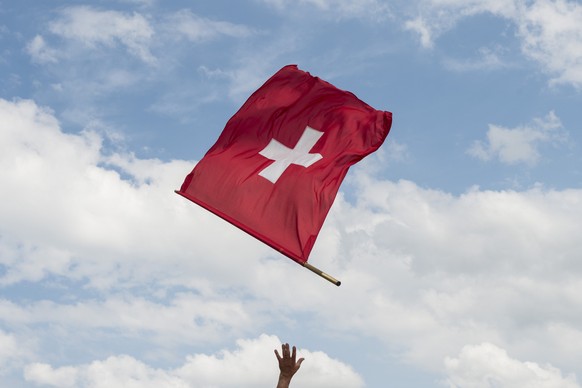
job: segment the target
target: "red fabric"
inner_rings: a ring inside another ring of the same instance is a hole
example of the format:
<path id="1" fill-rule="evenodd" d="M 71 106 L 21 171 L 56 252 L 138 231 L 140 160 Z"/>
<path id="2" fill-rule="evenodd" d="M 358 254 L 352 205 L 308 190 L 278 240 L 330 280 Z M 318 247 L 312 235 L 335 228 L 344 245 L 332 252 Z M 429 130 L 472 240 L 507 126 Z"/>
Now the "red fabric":
<path id="1" fill-rule="evenodd" d="M 373 109 L 355 96 L 301 70 L 294 65 L 288 65 L 281 69 L 253 94 L 229 121 L 215 144 L 187 177 L 178 193 L 228 221 L 299 263 L 307 261 L 321 227 L 349 167 L 377 149 L 383 143 L 391 127 L 392 113 Z M 291 149 L 296 146 L 307 126 L 323 133 L 308 152 L 322 157 L 307 167 L 294 164 L 289 165 L 274 183 L 259 174 L 275 161 L 260 154 L 273 139 Z"/>

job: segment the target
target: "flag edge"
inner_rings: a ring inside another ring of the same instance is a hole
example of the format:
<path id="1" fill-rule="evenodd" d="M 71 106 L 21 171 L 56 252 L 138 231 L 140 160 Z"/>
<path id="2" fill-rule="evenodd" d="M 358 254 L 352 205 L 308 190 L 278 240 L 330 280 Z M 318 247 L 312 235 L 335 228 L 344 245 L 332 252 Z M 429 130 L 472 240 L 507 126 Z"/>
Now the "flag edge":
<path id="1" fill-rule="evenodd" d="M 174 190 L 175 193 L 187 199 L 224 220 L 244 232 L 267 245 L 278 252 L 297 263 L 303 266 L 304 263 L 307 263 L 308 259 L 294 254 L 283 247 L 279 244 L 250 228 L 237 221 L 236 220 L 210 205 L 183 191 L 179 190 Z"/>

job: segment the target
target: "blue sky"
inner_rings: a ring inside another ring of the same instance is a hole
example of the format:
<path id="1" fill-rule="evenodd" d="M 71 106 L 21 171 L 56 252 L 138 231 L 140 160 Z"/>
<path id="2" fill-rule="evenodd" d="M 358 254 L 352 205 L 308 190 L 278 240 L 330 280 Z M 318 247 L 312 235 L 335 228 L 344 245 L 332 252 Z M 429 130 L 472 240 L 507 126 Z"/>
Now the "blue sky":
<path id="1" fill-rule="evenodd" d="M 579 231 L 582 217 L 580 107 L 582 103 L 582 3 L 569 0 L 416 0 L 412 1 L 336 0 L 161 1 L 157 0 L 49 1 L 2 1 L 0 8 L 0 385 L 19 387 L 272 387 L 278 374 L 273 349 L 283 341 L 297 345 L 305 360 L 293 383 L 302 387 L 579 387 L 582 374 L 582 305 Z M 309 260 L 344 282 L 338 289 L 173 193 L 245 99 L 271 75 L 288 63 L 352 92 L 375 108 L 394 112 L 392 131 L 381 149 L 350 170 Z"/>

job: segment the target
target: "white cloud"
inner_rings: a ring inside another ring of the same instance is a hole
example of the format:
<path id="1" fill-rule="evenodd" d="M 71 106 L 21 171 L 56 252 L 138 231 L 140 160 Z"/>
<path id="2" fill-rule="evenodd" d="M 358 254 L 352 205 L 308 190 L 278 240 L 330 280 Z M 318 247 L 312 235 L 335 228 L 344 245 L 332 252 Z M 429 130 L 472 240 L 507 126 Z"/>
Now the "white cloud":
<path id="1" fill-rule="evenodd" d="M 7 377 L 19 373 L 22 367 L 32 359 L 34 359 L 34 354 L 36 350 L 36 338 L 27 334 L 18 334 L 13 331 L 6 331 L 2 330 L 4 320 L 0 317 L 0 385 L 7 386 L 14 386 Z"/>
<path id="2" fill-rule="evenodd" d="M 50 365 L 38 363 L 28 365 L 25 369 L 25 379 L 28 381 L 33 381 L 39 384 L 61 387 L 75 387 L 77 382 L 78 374 L 77 370 L 73 367 L 61 367 L 54 370 Z"/>
<path id="3" fill-rule="evenodd" d="M 434 41 L 443 33 L 453 28 L 461 19 L 480 14 L 487 13 L 511 21 L 517 28 L 517 36 L 520 40 L 522 52 L 526 57 L 535 61 L 541 65 L 542 70 L 552 76 L 551 83 L 570 84 L 580 88 L 582 84 L 582 24 L 578 22 L 582 17 L 582 5 L 575 1 L 563 0 L 538 0 L 527 2 L 516 0 L 509 1 L 501 0 L 467 0 L 426 0 L 418 2 L 417 16 L 412 17 L 404 23 L 406 28 L 417 33 L 422 46 L 428 48 L 433 47 Z"/>
<path id="4" fill-rule="evenodd" d="M 582 22 L 582 6 L 579 2 L 562 0 L 537 0 L 518 19 L 519 34 L 522 39 L 522 50 L 529 57 L 540 63 L 547 72 L 553 76 L 552 82 L 571 84 L 582 88 Z"/>
<path id="5" fill-rule="evenodd" d="M 92 387 L 96 388 L 161 387 L 249 387 L 257 388 L 274 386 L 277 380 L 278 368 L 273 350 L 280 348 L 281 341 L 275 336 L 262 335 L 254 340 L 239 340 L 235 351 L 224 350 L 215 355 L 196 354 L 188 357 L 183 365 L 175 369 L 164 370 L 151 367 L 132 357 L 124 355 L 110 357 L 103 361 L 95 361 L 87 365 L 54 368 L 49 365 L 40 363 L 30 364 L 25 370 L 26 381 L 59 387 Z M 349 366 L 331 358 L 322 352 L 311 352 L 300 348 L 297 353 L 306 360 L 294 378 L 293 385 L 309 388 L 343 387 L 348 388 L 363 387 L 363 380 Z"/>
<path id="6" fill-rule="evenodd" d="M 76 135 L 62 133 L 56 120 L 49 112 L 28 101 L 11 102 L 0 100 L 0 115 L 2 119 L 0 163 L 5 172 L 3 176 L 0 210 L 2 241 L 6 253 L 4 261 L 11 268 L 3 277 L 3 283 L 14 283 L 25 279 L 38 280 L 48 273 L 70 276 L 78 280 L 88 276 L 95 286 L 109 287 L 118 275 L 129 281 L 132 277 L 145 275 L 143 270 L 164 258 L 167 269 L 182 277 L 182 272 L 173 265 L 179 262 L 188 267 L 198 267 L 199 275 L 193 277 L 204 280 L 204 268 L 213 271 L 221 266 L 218 260 L 209 260 L 207 253 L 211 251 L 230 257 L 233 249 L 239 253 L 241 268 L 232 271 L 232 276 L 252 270 L 245 265 L 245 260 L 258 261 L 257 253 L 266 251 L 261 245 L 173 193 L 193 166 L 193 162 L 179 161 L 164 163 L 158 160 L 138 160 L 130 155 L 102 156 L 101 151 L 101 139 L 96 133 L 86 132 Z M 196 234 L 198 230 L 213 236 L 191 245 L 191 236 Z M 127 272 L 113 270 L 121 258 L 131 269 Z M 123 170 L 137 181 L 124 180 L 113 168 Z M 232 239 L 228 246 L 217 242 Z M 195 264 L 191 257 L 200 257 Z M 102 167 L 105 162 L 110 168 Z"/>
<path id="7" fill-rule="evenodd" d="M 216 21 L 201 17 L 188 10 L 181 10 L 168 17 L 168 28 L 176 32 L 190 41 L 197 42 L 209 40 L 221 36 L 228 36 L 238 38 L 243 38 L 253 34 L 253 30 L 246 26 L 223 21 Z"/>
<path id="8" fill-rule="evenodd" d="M 256 32 L 252 29 L 246 26 L 223 21 L 217 21 L 201 17 L 188 10 L 182 10 L 169 15 L 160 15 L 155 18 L 151 18 L 137 12 L 127 13 L 111 10 L 103 10 L 88 6 L 71 6 L 60 11 L 57 18 L 49 23 L 49 31 L 53 34 L 62 38 L 68 43 L 79 43 L 83 47 L 91 49 L 123 47 L 132 55 L 138 58 L 147 64 L 158 64 L 160 60 L 152 54 L 151 49 L 154 45 L 162 46 L 170 44 L 168 38 L 180 37 L 195 42 L 203 42 L 222 36 L 227 36 L 237 38 L 245 38 Z M 38 35 L 27 45 L 27 50 L 34 60 L 40 63 L 55 63 L 59 56 L 71 57 L 71 47 L 63 47 L 59 49 L 49 47 L 42 36 Z M 166 59 L 166 63 L 172 62 Z"/>
<path id="9" fill-rule="evenodd" d="M 550 365 L 540 365 L 534 362 L 524 362 L 511 358 L 505 350 L 489 343 L 485 343 L 475 346 L 465 346 L 457 358 L 448 358 L 444 361 L 448 377 L 445 383 L 451 388 L 491 388 L 495 387 L 512 388 L 534 387 L 539 388 L 579 388 L 574 375 L 563 376 L 560 370 Z"/>
<path id="10" fill-rule="evenodd" d="M 406 21 L 404 25 L 406 29 L 416 32 L 419 36 L 421 45 L 426 48 L 432 48 L 436 39 L 443 33 L 454 27 L 459 20 L 479 14 L 484 13 L 489 13 L 506 18 L 511 18 L 515 16 L 520 8 L 517 0 L 508 1 L 504 0 L 421 0 L 416 2 L 417 9 L 411 12 L 418 14 Z"/>
<path id="11" fill-rule="evenodd" d="M 35 62 L 40 63 L 54 63 L 58 62 L 58 54 L 57 50 L 48 47 L 42 36 L 38 35 L 27 44 L 26 49 L 29 54 Z"/>
<path id="12" fill-rule="evenodd" d="M 186 9 L 175 12 L 162 12 L 151 15 L 140 12 L 123 12 L 112 10 L 105 10 L 90 6 L 72 6 L 56 11 L 56 16 L 48 24 L 48 30 L 37 36 L 28 43 L 27 50 L 33 61 L 49 65 L 59 62 L 59 66 L 47 66 L 48 71 L 59 80 L 51 83 L 59 98 L 68 102 L 68 109 L 60 116 L 81 125 L 90 120 L 103 120 L 103 111 L 116 111 L 120 105 L 106 103 L 116 98 L 107 98 L 113 93 L 124 93 L 156 86 L 159 100 L 152 104 L 150 111 L 177 117 L 183 122 L 191 121 L 193 112 L 198 106 L 214 99 L 219 94 L 228 93 L 215 84 L 210 84 L 205 87 L 191 85 L 192 79 L 191 74 L 183 74 L 176 79 L 176 67 L 181 68 L 184 63 L 192 61 L 198 48 L 193 48 L 192 44 L 199 45 L 222 38 L 233 38 L 231 42 L 237 42 L 258 34 L 257 30 L 244 25 L 202 17 Z M 203 58 L 195 58 L 195 63 L 208 61 Z M 107 108 L 98 110 L 96 107 L 105 103 Z M 258 77 L 254 76 L 251 81 L 254 86 Z M 166 53 L 156 56 L 156 52 Z M 162 91 L 168 86 L 167 92 Z M 78 120 L 81 115 L 84 120 Z"/>
<path id="13" fill-rule="evenodd" d="M 563 129 L 560 120 L 552 110 L 545 118 L 535 118 L 530 125 L 513 128 L 506 128 L 499 126 L 490 124 L 487 134 L 487 142 L 477 141 L 466 151 L 471 155 L 479 159 L 487 161 L 497 157 L 502 163 L 510 164 L 525 163 L 532 165 L 538 162 L 540 155 L 538 148 L 541 144 L 563 142 L 566 137 L 566 133 Z"/>
<path id="14" fill-rule="evenodd" d="M 488 47 L 483 47 L 478 50 L 479 57 L 475 58 L 462 60 L 450 58 L 444 61 L 445 66 L 449 69 L 462 72 L 482 70 L 495 70 L 509 67 L 511 66 L 502 59 L 502 51 L 500 47 L 497 47 L 493 49 Z"/>
<path id="15" fill-rule="evenodd" d="M 433 33 L 432 29 L 422 17 L 418 17 L 414 19 L 406 21 L 404 25 L 406 29 L 418 33 L 421 45 L 425 48 L 432 48 L 434 44 L 433 39 L 434 31 Z"/>
<path id="16" fill-rule="evenodd" d="M 164 371 L 153 368 L 129 356 L 112 356 L 103 361 L 95 361 L 88 365 L 77 367 L 70 366 L 54 368 L 47 364 L 39 363 L 31 364 L 26 367 L 24 376 L 26 380 L 39 384 L 57 387 L 81 387 L 104 388 L 108 387 L 115 388 L 146 388 L 151 387 L 186 388 L 190 386 Z"/>
<path id="17" fill-rule="evenodd" d="M 391 15 L 390 7 L 383 2 L 378 0 L 357 0 L 353 1 L 331 0 L 302 0 L 298 1 L 292 0 L 260 0 L 260 1 L 280 10 L 296 8 L 296 7 L 306 5 L 339 17 L 343 19 L 360 18 L 364 18 L 376 20 L 381 20 L 385 19 Z"/>
<path id="18" fill-rule="evenodd" d="M 582 315 L 570 313 L 582 308 L 582 298 L 575 295 L 575 288 L 582 286 L 577 275 L 582 269 L 577 263 L 579 217 L 582 211 L 580 190 L 558 192 L 535 189 L 523 192 L 497 192 L 474 190 L 457 197 L 435 190 L 422 189 L 410 182 L 381 182 L 360 176 L 357 206 L 353 207 L 340 200 L 334 207 L 326 232 L 332 237 L 325 252 L 314 252 L 314 257 L 335 257 L 333 261 L 321 265 L 344 282 L 336 297 L 342 300 L 341 306 L 329 306 L 321 317 L 324 326 L 340 332 L 364 332 L 389 344 L 406 348 L 405 359 L 430 369 L 437 369 L 438 360 L 457 352 L 466 344 L 482 341 L 496 342 L 534 358 L 548 359 L 571 368 L 580 368 L 574 362 L 582 353 L 581 345 L 568 346 L 557 339 L 563 334 L 552 334 L 555 322 L 562 322 L 568 330 L 558 330 L 572 338 L 578 338 Z M 294 292 L 293 298 L 307 300 L 307 296 Z M 357 306 L 358 314 L 350 314 L 349 306 Z M 312 308 L 325 301 L 315 300 Z"/>
<path id="19" fill-rule="evenodd" d="M 123 3 L 133 4 L 144 7 L 149 7 L 153 6 L 156 2 L 158 0 L 118 0 Z"/>
<path id="20" fill-rule="evenodd" d="M 142 335 L 162 346 L 174 346 L 178 344 L 191 344 L 216 341 L 222 338 L 235 336 L 260 323 L 261 316 L 251 317 L 240 301 L 206 294 L 202 296 L 189 293 L 181 293 L 169 298 L 167 303 L 158 303 L 138 297 L 109 296 L 105 301 L 86 300 L 68 304 L 45 301 L 29 304 L 25 303 L 17 304 L 0 299 L 0 320 L 8 321 L 15 325 L 32 326 L 42 324 L 56 325 L 72 333 L 81 330 L 115 330 L 129 337 Z M 116 317 L 115 321 L 110 319 Z"/>
<path id="21" fill-rule="evenodd" d="M 268 387 L 273 386 L 277 379 L 278 371 L 273 350 L 280 349 L 280 340 L 273 336 L 263 335 L 256 340 L 237 340 L 238 349 L 234 351 L 222 351 L 219 356 L 196 355 L 188 358 L 187 363 L 177 371 L 178 374 L 195 386 L 209 386 L 214 385 L 228 387 L 246 386 L 251 387 Z M 298 348 L 298 357 L 304 357 L 305 361 L 293 379 L 293 384 L 302 387 L 335 387 L 340 385 L 344 387 L 363 387 L 362 378 L 348 366 L 339 361 L 332 359 L 324 353 Z"/>
<path id="22" fill-rule="evenodd" d="M 0 375 L 3 371 L 3 370 L 8 363 L 8 361 L 14 358 L 20 353 L 18 344 L 16 340 L 13 335 L 4 332 L 0 329 Z"/>
<path id="23" fill-rule="evenodd" d="M 333 287 L 173 193 L 194 162 L 143 159 L 123 154 L 104 155 L 97 133 L 64 134 L 53 114 L 30 101 L 0 101 L 0 185 L 0 263 L 5 267 L 1 277 L 3 287 L 29 281 L 42 289 L 51 276 L 83 283 L 93 296 L 71 295 L 69 301 L 54 300 L 12 301 L 7 295 L 0 305 L 0 321 L 14 330 L 13 339 L 27 335 L 42 348 L 50 346 L 50 339 L 65 339 L 63 347 L 86 342 L 73 340 L 77 335 L 128 340 L 136 336 L 153 348 L 148 353 L 175 348 L 179 344 L 224 343 L 276 324 L 280 327 L 324 327 L 326 336 L 342 339 L 362 332 L 393 352 L 397 348 L 405 361 L 418 367 L 441 372 L 443 358 L 459 353 L 465 345 L 486 342 L 497 343 L 519 359 L 546 360 L 563 370 L 581 371 L 575 361 L 582 357 L 582 295 L 579 230 L 582 217 L 582 192 L 578 190 L 547 190 L 538 186 L 525 191 L 490 191 L 474 188 L 461 195 L 422 188 L 408 181 L 393 182 L 376 179 L 365 168 L 352 171 L 353 204 L 338 197 L 311 256 L 312 263 L 344 281 L 340 288 Z M 120 364 L 141 370 L 139 376 L 127 375 L 123 366 L 114 382 L 147 379 L 154 381 L 188 381 L 187 377 L 149 366 L 129 356 L 108 357 L 100 353 L 94 364 L 109 371 Z M 50 381 L 86 381 L 92 363 L 63 370 L 42 363 L 29 368 L 29 378 Z M 541 130 L 557 128 L 558 118 L 550 115 L 532 125 Z M 326 369 L 309 374 L 308 360 L 319 356 L 306 351 L 305 378 L 314 379 Z M 207 356 L 211 362 L 222 362 L 220 356 Z"/>
<path id="24" fill-rule="evenodd" d="M 127 48 L 129 52 L 147 63 L 153 63 L 157 60 L 151 53 L 149 47 L 154 31 L 147 19 L 139 13 L 127 14 L 116 11 L 103 11 L 87 6 L 76 6 L 63 9 L 60 14 L 60 18 L 50 23 L 50 32 L 69 40 L 77 41 L 89 47 L 96 47 L 101 46 L 112 47 L 120 43 Z"/>

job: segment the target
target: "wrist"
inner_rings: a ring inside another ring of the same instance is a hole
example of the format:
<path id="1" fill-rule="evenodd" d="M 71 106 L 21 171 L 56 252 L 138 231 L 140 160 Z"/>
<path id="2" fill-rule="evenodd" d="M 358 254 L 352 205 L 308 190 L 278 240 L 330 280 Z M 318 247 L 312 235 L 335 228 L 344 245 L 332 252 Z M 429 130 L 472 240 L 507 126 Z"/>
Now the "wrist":
<path id="1" fill-rule="evenodd" d="M 290 382 L 292 377 L 293 376 L 291 376 L 284 374 L 280 373 L 279 376 L 279 381 L 285 381 Z"/>
<path id="2" fill-rule="evenodd" d="M 288 388 L 290 384 L 291 378 L 291 377 L 280 374 L 277 386 L 277 388 Z"/>

